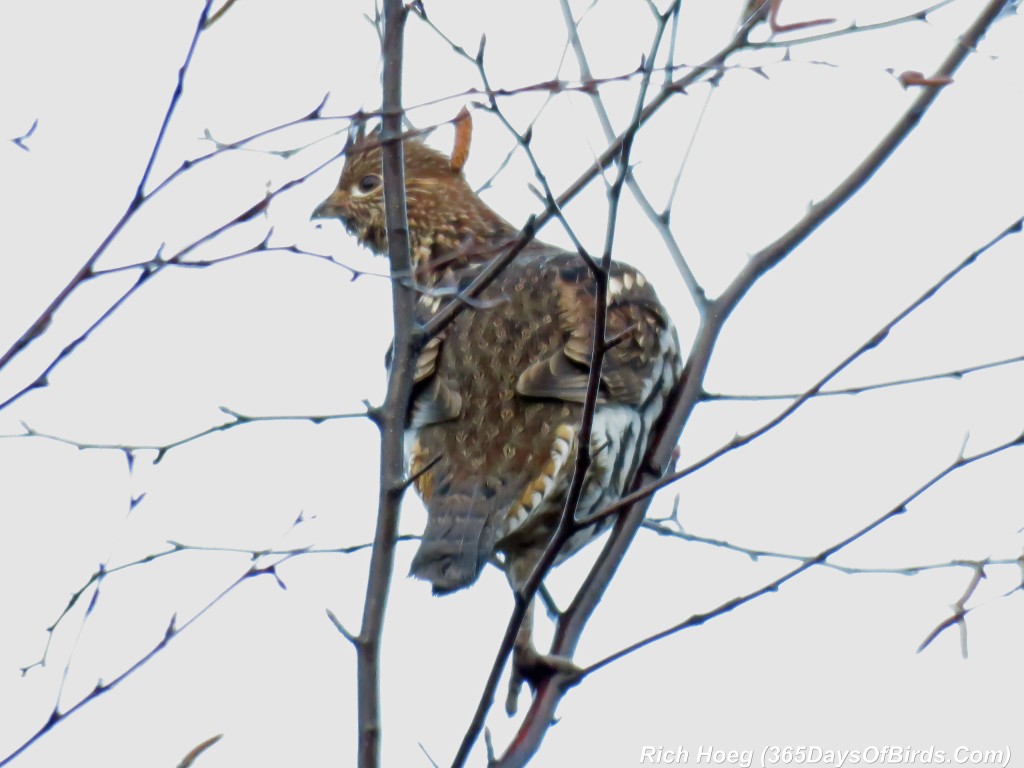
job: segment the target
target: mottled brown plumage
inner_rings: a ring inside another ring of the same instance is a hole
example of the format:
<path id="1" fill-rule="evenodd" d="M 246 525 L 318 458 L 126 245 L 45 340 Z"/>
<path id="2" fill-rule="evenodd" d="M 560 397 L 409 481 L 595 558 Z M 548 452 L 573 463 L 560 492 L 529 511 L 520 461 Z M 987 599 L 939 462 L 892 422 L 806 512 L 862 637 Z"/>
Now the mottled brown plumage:
<path id="1" fill-rule="evenodd" d="M 504 554 L 511 583 L 517 589 L 525 583 L 556 527 L 579 447 L 577 442 L 592 353 L 596 289 L 590 270 L 578 255 L 537 241 L 529 244 L 468 309 L 426 345 L 417 362 L 407 444 L 410 473 L 422 472 L 415 485 L 428 511 L 428 521 L 411 573 L 432 583 L 435 594 L 470 586 L 497 551 Z M 590 451 L 594 459 L 576 515 L 583 517 L 620 497 L 634 476 L 648 444 L 651 427 L 680 374 L 681 358 L 677 337 L 666 312 L 642 275 L 627 264 L 614 263 L 610 275 L 607 337 L 621 339 L 605 356 Z M 416 304 L 416 320 L 426 322 L 517 236 L 518 231 L 485 204 L 470 188 L 460 169 L 469 145 L 466 131 L 451 158 L 411 138 L 404 143 L 407 205 L 416 284 L 422 289 Z M 358 239 L 378 253 L 386 253 L 380 151 L 375 134 L 353 142 L 337 190 L 317 209 L 316 216 L 340 218 Z M 562 560 L 599 533 L 596 527 L 578 532 L 559 554 Z"/>

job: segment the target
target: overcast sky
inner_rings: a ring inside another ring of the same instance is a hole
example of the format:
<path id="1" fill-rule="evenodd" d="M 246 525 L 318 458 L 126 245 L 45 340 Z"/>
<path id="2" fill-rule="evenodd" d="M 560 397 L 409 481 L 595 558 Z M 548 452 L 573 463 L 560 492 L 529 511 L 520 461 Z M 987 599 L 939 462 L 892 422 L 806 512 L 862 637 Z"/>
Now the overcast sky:
<path id="1" fill-rule="evenodd" d="M 377 430 L 357 419 L 266 421 L 195 439 L 163 455 L 76 447 L 42 436 L 0 441 L 0 761 L 45 722 L 57 701 L 64 711 L 157 645 L 173 614 L 180 627 L 246 571 L 250 557 L 223 549 L 337 548 L 370 541 L 375 522 Z M 1024 615 L 1019 566 L 994 564 L 969 602 L 969 659 L 954 628 L 915 653 L 971 582 L 970 568 L 941 567 L 913 576 L 813 569 L 774 594 L 640 651 L 594 674 L 566 696 L 535 765 L 639 765 L 642 747 L 745 749 L 794 746 L 1022 749 L 1018 696 Z M 222 406 L 252 416 L 347 414 L 382 400 L 391 318 L 386 262 L 361 249 L 336 222 L 310 224 L 309 213 L 334 187 L 340 160 L 274 199 L 268 212 L 196 250 L 193 259 L 240 254 L 262 241 L 332 256 L 334 261 L 279 250 L 251 254 L 204 269 L 168 268 L 155 275 L 52 372 L 47 385 L 0 411 L 0 436 L 34 431 L 86 444 L 162 446 L 226 421 Z M 709 391 L 736 394 L 801 393 L 962 260 L 1024 214 L 1024 25 L 1014 15 L 999 22 L 904 145 L 861 193 L 747 295 L 721 336 L 706 382 Z M 844 178 L 918 94 L 901 88 L 895 73 L 933 70 L 986 3 L 956 0 L 920 22 L 739 55 L 716 88 L 701 84 L 674 99 L 641 131 L 634 157 L 636 177 L 656 207 L 665 206 L 684 158 L 671 228 L 699 281 L 715 296 L 748 260 Z M 0 353 L 26 330 L 110 231 L 135 194 L 197 20 L 201 3 L 109 2 L 5 3 L 0 39 L 0 211 Z M 324 609 L 355 630 L 361 614 L 367 555 L 305 554 L 235 588 L 122 685 L 74 714 L 11 764 L 23 768 L 69 765 L 172 766 L 207 736 L 226 734 L 197 766 L 336 766 L 355 756 L 355 658 Z M 810 402 L 779 428 L 658 495 L 650 514 L 678 513 L 687 532 L 757 550 L 812 555 L 882 515 L 957 458 L 994 448 L 1024 431 L 1024 366 L 1018 363 L 951 378 Z M 379 47 L 369 2 L 239 0 L 201 39 L 147 189 L 214 146 L 302 117 L 328 95 L 323 115 L 340 117 L 379 105 Z M 474 709 L 513 603 L 502 573 L 489 568 L 474 588 L 439 600 L 406 575 L 415 544 L 400 545 L 384 640 L 384 765 L 448 764 Z M 137 212 L 96 266 L 107 270 L 174 253 L 339 153 L 349 122 L 341 117 L 285 130 L 182 175 Z M 960 369 L 1022 354 L 1024 251 L 1019 235 L 1000 242 L 834 382 L 850 387 Z M 944 478 L 899 516 L 834 559 L 846 567 L 895 569 L 967 559 L 1013 560 L 1022 553 L 1021 450 L 1009 449 Z M 777 577 L 794 563 L 641 532 L 578 648 L 584 665 Z M 486 72 L 497 89 L 579 76 L 557 2 L 426 2 L 432 22 L 471 53 L 486 32 Z M 537 117 L 532 146 L 556 195 L 607 146 L 587 95 L 527 93 L 500 102 L 520 131 Z M 428 141 L 450 150 L 452 120 L 480 74 L 414 16 L 407 28 L 405 101 L 416 126 L 442 125 Z M 129 269 L 92 281 L 74 293 L 42 338 L 0 373 L 0 403 L 29 383 L 126 290 L 138 273 Z M 579 27 L 597 78 L 632 72 L 651 43 L 653 18 L 640 0 L 600 0 Z M 688 345 L 698 318 L 660 237 L 630 197 L 623 198 L 614 257 L 636 264 L 655 284 Z M 775 416 L 787 401 L 701 404 L 681 440 L 681 462 L 690 463 Z M 728 41 L 742 12 L 739 0 L 684 1 L 673 60 L 698 64 Z M 912 14 L 928 4 L 901 0 L 785 0 L 781 21 L 836 17 L 826 31 Z M 520 151 L 482 194 L 504 217 L 519 224 L 539 209 L 531 167 Z M 467 178 L 480 187 L 515 144 L 497 119 L 477 108 Z M 590 250 L 601 251 L 608 211 L 600 179 L 566 208 L 569 224 Z M 107 571 L 168 548 L 168 540 L 199 547 L 107 575 L 87 618 L 91 587 L 48 639 L 46 630 L 101 563 Z M 595 545 L 555 571 L 548 586 L 565 606 L 599 550 Z M 617 130 L 629 122 L 637 79 L 600 88 Z M 498 706 L 487 722 L 499 751 L 515 730 Z M 410 495 L 401 530 L 419 534 L 426 516 Z M 568 247 L 567 234 L 550 224 L 540 237 Z M 47 665 L 19 673 L 46 652 Z"/>

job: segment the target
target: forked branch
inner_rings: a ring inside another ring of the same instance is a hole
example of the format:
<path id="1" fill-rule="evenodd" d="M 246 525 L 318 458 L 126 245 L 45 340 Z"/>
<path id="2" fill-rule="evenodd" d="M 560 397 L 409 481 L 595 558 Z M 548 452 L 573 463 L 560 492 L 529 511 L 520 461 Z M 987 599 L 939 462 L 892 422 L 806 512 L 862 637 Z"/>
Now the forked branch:
<path id="1" fill-rule="evenodd" d="M 938 86 L 926 86 L 912 105 L 854 171 L 778 240 L 755 255 L 719 298 L 712 302 L 702 320 L 690 354 L 683 380 L 670 400 L 667 418 L 659 424 L 645 466 L 651 468 L 667 466 L 673 450 L 702 392 L 702 386 L 714 346 L 727 318 L 754 284 L 787 256 L 827 219 L 860 190 L 918 124 L 941 90 Z M 552 653 L 571 657 L 588 620 L 608 585 L 643 519 L 650 501 L 648 494 L 621 513 L 602 552 L 576 597 L 558 623 Z M 556 707 L 568 687 L 555 678 L 540 685 L 530 708 L 511 746 L 498 764 L 504 767 L 523 766 L 535 753 L 554 716 Z M 1006 5 L 1008 0 L 991 0 L 940 66 L 937 75 L 951 77 Z M 658 479 L 658 469 L 646 469 L 636 480 L 635 487 L 647 486 Z M 639 115 L 638 125 L 669 96 L 664 90 Z M 721 63 L 746 41 L 742 28 L 740 35 L 721 55 Z M 600 164 L 622 144 L 617 140 L 602 156 Z M 578 191 L 575 185 L 562 196 L 572 196 Z"/>

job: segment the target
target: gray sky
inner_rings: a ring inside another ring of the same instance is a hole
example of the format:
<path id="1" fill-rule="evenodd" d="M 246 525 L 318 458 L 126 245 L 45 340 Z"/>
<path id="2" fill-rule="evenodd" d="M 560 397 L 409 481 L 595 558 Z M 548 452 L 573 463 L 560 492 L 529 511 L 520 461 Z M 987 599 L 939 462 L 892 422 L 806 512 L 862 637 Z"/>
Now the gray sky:
<path id="1" fill-rule="evenodd" d="M 84 450 L 42 438 L 0 439 L 0 760 L 46 721 L 58 695 L 65 710 L 154 647 L 174 613 L 180 627 L 250 567 L 247 555 L 192 550 L 108 575 L 87 621 L 84 598 L 54 632 L 45 667 L 18 672 L 43 654 L 47 628 L 101 562 L 108 571 L 177 543 L 245 549 L 349 546 L 372 538 L 376 495 L 377 431 L 363 419 L 258 423 L 197 439 L 165 454 L 139 450 L 131 474 L 120 450 Z M 733 613 L 655 644 L 594 674 L 566 696 L 535 765 L 636 765 L 643 747 L 745 749 L 806 745 L 861 750 L 878 746 L 1022 750 L 1016 689 L 1022 628 L 1020 569 L 993 565 L 969 603 L 970 658 L 963 661 L 955 628 L 919 655 L 914 652 L 968 586 L 970 569 L 940 568 L 914 577 L 815 570 Z M 167 268 L 136 293 L 50 376 L 50 384 L 0 412 L 0 435 L 31 429 L 84 443 L 163 445 L 226 421 L 220 406 L 251 416 L 345 414 L 382 399 L 391 318 L 387 280 L 314 258 L 275 250 L 201 269 Z M 706 380 L 709 391 L 750 394 L 801 393 L 961 260 L 1024 214 L 1021 19 L 1001 20 L 905 144 L 860 194 L 751 291 L 724 330 Z M 709 100 L 706 84 L 678 97 L 642 130 L 634 156 L 636 179 L 661 207 L 696 131 L 672 213 L 673 234 L 708 293 L 719 293 L 749 258 L 845 177 L 915 97 L 892 73 L 933 70 L 984 3 L 958 0 L 920 22 L 798 46 L 737 56 Z M 5 213 L 0 242 L 0 351 L 7 349 L 97 247 L 134 195 L 198 15 L 199 3 L 7 4 L 0 40 L 0 185 Z M 14 766 L 172 766 L 205 737 L 226 734 L 197 766 L 341 765 L 355 753 L 355 655 L 324 616 L 328 607 L 350 628 L 359 626 L 367 556 L 326 554 L 290 558 L 277 571 L 287 591 L 268 576 L 242 583 L 116 690 L 87 705 L 14 762 Z M 687 532 L 759 550 L 812 555 L 880 516 L 955 459 L 1003 444 L 1024 429 L 1024 368 L 1018 364 L 948 379 L 811 402 L 780 427 L 659 495 L 651 514 L 667 515 L 676 495 Z M 379 102 L 379 50 L 366 3 L 242 1 L 202 37 L 148 188 L 217 141 L 231 141 L 306 114 L 329 92 L 325 115 L 346 115 Z M 405 576 L 415 545 L 401 545 L 384 635 L 384 765 L 413 766 L 449 762 L 470 719 L 513 601 L 502 574 L 489 568 L 474 588 L 440 600 Z M 1022 354 L 1022 244 L 1018 236 L 996 246 L 835 381 L 847 387 L 952 370 Z M 173 253 L 340 151 L 346 119 L 289 130 L 184 175 L 140 210 L 97 265 L 105 270 Z M 577 659 L 584 665 L 782 575 L 792 564 L 641 532 L 583 638 Z M 948 476 L 893 520 L 834 559 L 842 565 L 879 569 L 1021 555 L 1020 452 L 1010 449 Z M 434 3 L 425 4 L 435 24 L 471 52 L 485 31 L 491 85 L 507 89 L 578 74 L 557 3 Z M 194 258 L 220 258 L 256 245 L 273 225 L 272 244 L 323 253 L 364 273 L 387 269 L 331 221 L 317 228 L 307 218 L 341 171 L 337 163 L 272 201 L 269 212 L 195 251 Z M 520 130 L 538 115 L 532 147 L 557 194 L 607 146 L 587 96 L 524 94 L 500 103 Z M 405 99 L 416 126 L 448 122 L 471 97 L 454 96 L 479 85 L 478 73 L 414 17 L 409 20 Z M 94 279 L 71 299 L 42 339 L 0 374 L 0 402 L 25 385 L 127 288 L 136 272 Z M 654 31 L 643 2 L 601 0 L 580 28 L 598 78 L 634 70 Z M 636 264 L 656 285 L 687 345 L 697 319 L 662 241 L 630 197 L 621 212 L 614 257 Z M 708 403 L 698 408 L 681 441 L 683 465 L 770 420 L 785 401 Z M 699 63 L 730 38 L 741 2 L 684 2 L 675 61 Z M 836 16 L 836 29 L 920 11 L 924 2 L 785 0 L 783 21 Z M 530 166 L 519 152 L 483 196 L 513 223 L 538 210 Z M 515 143 L 495 118 L 478 109 L 467 177 L 483 185 Z M 607 209 L 600 180 L 567 207 L 567 220 L 587 247 L 600 252 Z M 593 546 L 551 575 L 550 589 L 564 606 L 599 549 Z M 600 89 L 617 129 L 629 121 L 636 80 Z M 497 707 L 487 724 L 501 749 L 515 728 Z M 421 532 L 423 508 L 409 496 L 401 529 Z M 429 141 L 448 150 L 452 128 L 442 124 Z M 570 239 L 553 224 L 540 237 L 567 246 Z M 25 151 L 10 143 L 39 119 Z M 267 151 L 303 148 L 286 160 Z"/>

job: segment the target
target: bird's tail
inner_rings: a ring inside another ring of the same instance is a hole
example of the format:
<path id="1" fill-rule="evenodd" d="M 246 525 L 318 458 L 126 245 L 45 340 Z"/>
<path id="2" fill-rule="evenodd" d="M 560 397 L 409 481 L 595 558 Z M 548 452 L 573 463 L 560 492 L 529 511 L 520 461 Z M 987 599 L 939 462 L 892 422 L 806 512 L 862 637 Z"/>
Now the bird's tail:
<path id="1" fill-rule="evenodd" d="M 412 562 L 410 574 L 433 584 L 433 594 L 443 594 L 467 587 L 475 582 L 493 550 L 497 537 L 487 501 L 479 498 L 477 494 L 464 494 L 452 493 L 433 497 L 428 510 L 428 521 L 418 550 Z"/>

